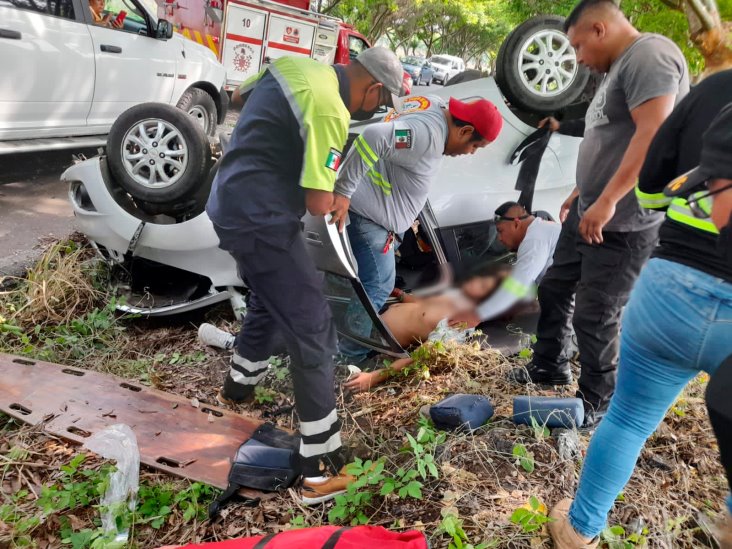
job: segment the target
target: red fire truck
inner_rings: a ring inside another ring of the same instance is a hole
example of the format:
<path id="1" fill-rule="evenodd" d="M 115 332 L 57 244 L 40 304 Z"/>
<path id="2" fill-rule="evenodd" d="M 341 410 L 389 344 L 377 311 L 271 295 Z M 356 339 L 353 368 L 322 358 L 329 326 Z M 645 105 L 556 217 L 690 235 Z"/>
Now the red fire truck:
<path id="1" fill-rule="evenodd" d="M 285 55 L 310 57 L 329 64 L 337 63 L 346 64 L 371 44 L 352 26 L 336 18 L 320 14 L 313 10 L 310 0 L 157 0 L 158 16 L 172 22 L 176 30 L 188 38 L 209 47 L 227 69 L 227 89 L 232 89 L 241 82 L 260 71 L 262 65 Z"/>

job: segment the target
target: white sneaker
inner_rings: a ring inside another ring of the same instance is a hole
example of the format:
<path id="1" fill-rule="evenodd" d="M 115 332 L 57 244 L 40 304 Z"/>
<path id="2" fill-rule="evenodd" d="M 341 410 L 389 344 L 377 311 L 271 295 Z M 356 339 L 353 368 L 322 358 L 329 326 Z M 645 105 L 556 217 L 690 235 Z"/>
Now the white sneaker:
<path id="1" fill-rule="evenodd" d="M 227 350 L 233 347 L 235 340 L 235 336 L 209 323 L 204 323 L 199 326 L 198 333 L 199 341 L 206 345 Z"/>

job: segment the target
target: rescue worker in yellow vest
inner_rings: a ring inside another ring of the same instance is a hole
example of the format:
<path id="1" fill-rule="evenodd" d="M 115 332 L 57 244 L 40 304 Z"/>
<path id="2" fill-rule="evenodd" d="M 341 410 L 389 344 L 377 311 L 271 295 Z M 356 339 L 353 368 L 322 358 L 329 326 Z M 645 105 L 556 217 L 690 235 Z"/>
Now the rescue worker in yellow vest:
<path id="1" fill-rule="evenodd" d="M 335 406 L 333 356 L 336 352 L 336 333 L 322 287 L 322 279 L 305 248 L 300 221 L 306 210 L 315 215 L 325 215 L 335 210 L 339 199 L 332 193 L 351 118 L 370 118 L 380 106 L 394 106 L 401 94 L 403 69 L 394 52 L 378 47 L 363 51 L 349 66 L 329 66 L 307 58 L 284 57 L 276 60 L 257 77 L 243 84 L 238 93 L 248 98 L 232 135 L 230 147 L 221 162 L 206 209 L 220 240 L 220 247 L 234 256 L 240 274 L 250 291 L 247 313 L 235 342 L 230 371 L 218 396 L 221 403 L 232 404 L 251 398 L 256 384 L 267 374 L 269 356 L 273 355 L 276 338 L 283 336 L 289 353 L 301 439 L 300 452 L 304 477 L 302 499 L 305 504 L 321 503 L 343 492 L 349 479 L 340 473 L 340 425 Z"/>

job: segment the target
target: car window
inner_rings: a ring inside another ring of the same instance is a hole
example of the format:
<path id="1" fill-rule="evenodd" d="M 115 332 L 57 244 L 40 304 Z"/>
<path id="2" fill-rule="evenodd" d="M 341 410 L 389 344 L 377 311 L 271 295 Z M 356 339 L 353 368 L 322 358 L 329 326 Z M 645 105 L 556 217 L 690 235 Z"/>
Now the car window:
<path id="1" fill-rule="evenodd" d="M 438 56 L 436 56 L 431 58 L 431 62 L 439 64 L 444 65 L 449 65 L 450 61 L 446 58 Z"/>
<path id="2" fill-rule="evenodd" d="M 38 12 L 43 14 L 61 17 L 71 19 L 75 19 L 75 14 L 72 0 L 0 0 L 0 6 L 11 6 L 16 8 Z"/>
<path id="3" fill-rule="evenodd" d="M 330 306 L 334 322 L 340 335 L 375 350 L 394 356 L 402 356 L 403 352 L 381 320 L 374 322 L 375 311 L 367 309 L 363 303 L 369 299 L 365 295 L 365 291 L 359 281 L 326 272 L 324 276 L 324 293 Z M 359 292 L 363 292 L 364 296 L 359 296 Z"/>
<path id="4" fill-rule="evenodd" d="M 349 35 L 348 39 L 349 57 L 352 59 L 356 58 L 361 52 L 368 48 L 368 46 L 363 39 L 357 36 L 353 35 Z"/>
<path id="5" fill-rule="evenodd" d="M 94 24 L 107 27 L 116 30 L 121 30 L 138 34 L 148 34 L 148 27 L 143 9 L 130 0 L 88 0 L 94 20 Z M 118 16 L 122 21 L 121 26 L 115 26 L 113 23 Z M 120 14 L 124 12 L 124 19 Z"/>
<path id="6" fill-rule="evenodd" d="M 478 272 L 483 268 L 504 259 L 510 254 L 497 238 L 496 224 L 491 221 L 487 221 L 453 228 L 454 235 L 458 250 L 460 267 L 461 272 L 466 273 Z"/>
<path id="7" fill-rule="evenodd" d="M 419 66 L 423 64 L 423 60 L 417 57 L 412 56 L 409 56 L 401 58 L 401 62 L 404 64 Z"/>

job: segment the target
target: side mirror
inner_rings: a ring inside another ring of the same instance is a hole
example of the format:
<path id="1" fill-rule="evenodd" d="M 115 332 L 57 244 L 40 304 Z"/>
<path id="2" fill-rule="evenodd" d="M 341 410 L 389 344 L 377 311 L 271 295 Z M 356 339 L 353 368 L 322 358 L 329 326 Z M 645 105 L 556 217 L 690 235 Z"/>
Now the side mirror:
<path id="1" fill-rule="evenodd" d="M 158 39 L 167 40 L 173 37 L 173 31 L 174 33 L 173 25 L 165 19 L 159 19 L 156 30 L 156 38 Z"/>

